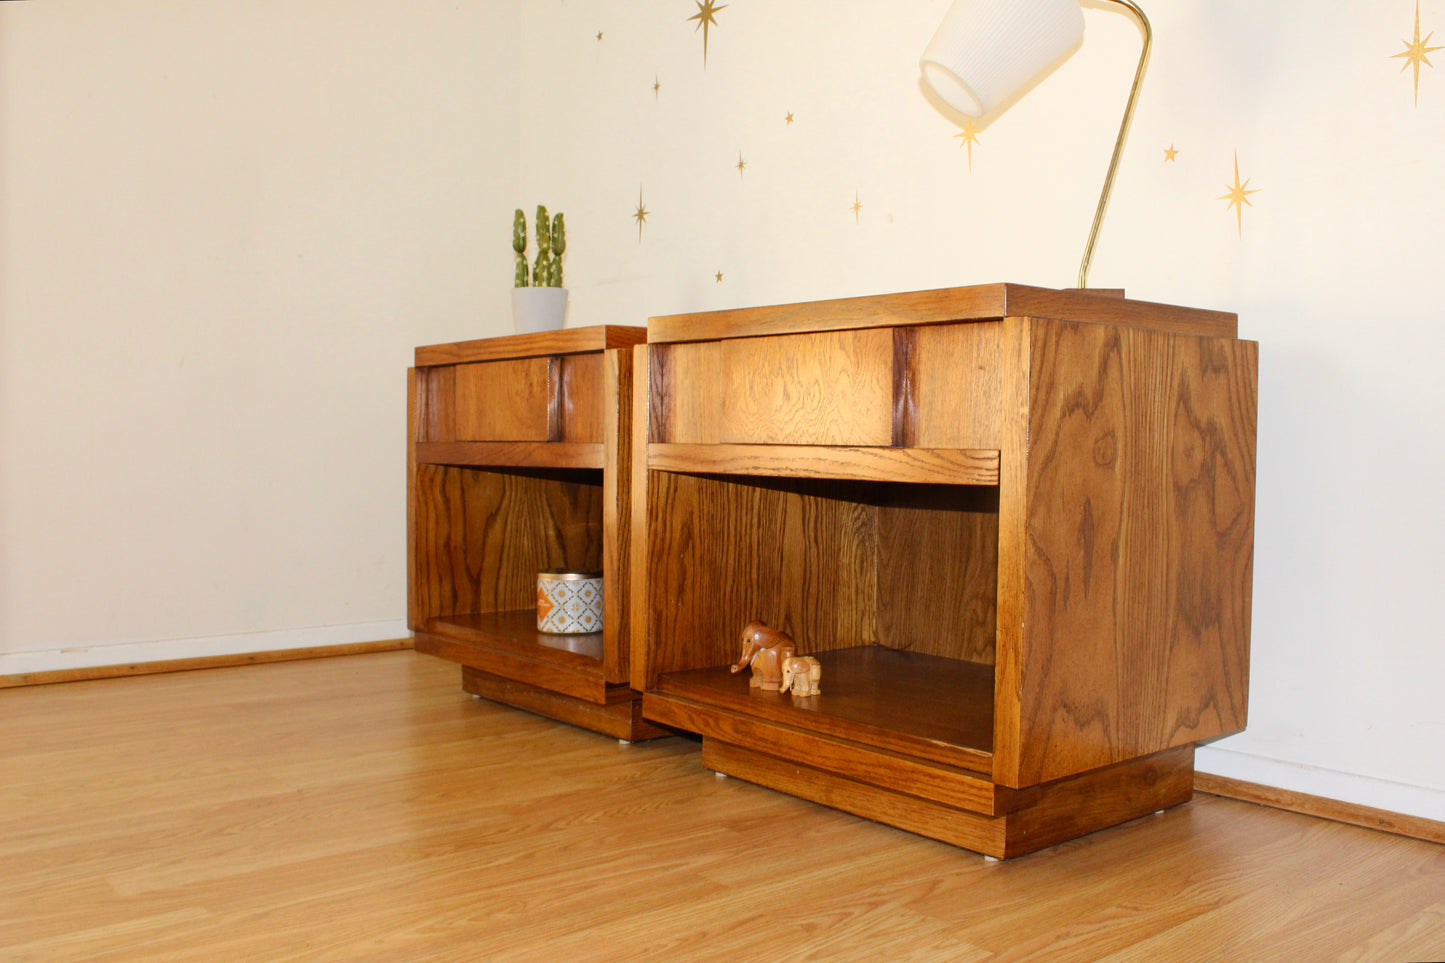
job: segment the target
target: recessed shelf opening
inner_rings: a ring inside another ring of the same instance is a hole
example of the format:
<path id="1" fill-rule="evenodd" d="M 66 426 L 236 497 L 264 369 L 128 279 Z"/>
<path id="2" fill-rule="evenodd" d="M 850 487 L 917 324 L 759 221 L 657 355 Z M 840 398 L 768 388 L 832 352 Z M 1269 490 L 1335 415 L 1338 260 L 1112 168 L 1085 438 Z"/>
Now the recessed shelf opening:
<path id="1" fill-rule="evenodd" d="M 732 475 L 700 475 L 653 471 L 650 478 L 649 510 L 669 523 L 650 527 L 650 591 L 670 604 L 654 606 L 650 614 L 658 690 L 792 724 L 861 738 L 864 731 L 952 762 L 991 752 L 997 595 L 998 489 L 992 486 L 926 484 Z M 757 618 L 794 636 L 799 654 L 818 656 L 824 667 L 822 696 L 800 699 L 748 689 L 747 671 L 734 675 L 727 668 L 739 657 L 741 628 Z"/>
<path id="2" fill-rule="evenodd" d="M 420 464 L 416 470 L 414 534 L 424 593 L 419 593 L 420 619 L 426 631 L 463 641 L 530 653 L 530 657 L 576 665 L 581 658 L 599 662 L 603 657 L 602 636 L 552 636 L 536 631 L 537 572 L 560 568 L 587 570 L 603 568 L 603 483 L 601 470 L 510 467 L 482 468 Z"/>

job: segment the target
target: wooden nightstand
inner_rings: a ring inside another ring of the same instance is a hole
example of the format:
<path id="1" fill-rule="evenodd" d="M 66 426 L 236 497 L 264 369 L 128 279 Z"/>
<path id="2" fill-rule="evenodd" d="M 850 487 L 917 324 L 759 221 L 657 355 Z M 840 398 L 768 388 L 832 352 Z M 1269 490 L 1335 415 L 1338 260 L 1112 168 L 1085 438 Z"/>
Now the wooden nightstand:
<path id="1" fill-rule="evenodd" d="M 466 691 L 629 741 L 667 734 L 640 719 L 640 695 L 629 687 L 629 562 L 631 458 L 632 346 L 644 340 L 643 328 L 589 327 L 417 348 L 409 380 L 408 500 L 409 622 L 417 650 L 460 663 Z M 557 568 L 603 570 L 604 631 L 585 635 L 548 635 L 536 631 L 537 572 Z"/>
<path id="2" fill-rule="evenodd" d="M 636 389 L 632 677 L 648 720 L 700 733 L 709 768 L 995 856 L 1014 856 L 1189 800 L 1195 744 L 1243 729 L 1246 718 L 1252 567 L 1257 345 L 1237 339 L 1234 315 L 1131 301 L 1102 294 L 990 284 L 985 286 L 652 319 L 640 358 L 651 390 Z M 749 688 L 747 673 L 731 674 L 743 625 L 756 618 L 784 630 L 823 665 L 820 695 L 801 698 Z"/>

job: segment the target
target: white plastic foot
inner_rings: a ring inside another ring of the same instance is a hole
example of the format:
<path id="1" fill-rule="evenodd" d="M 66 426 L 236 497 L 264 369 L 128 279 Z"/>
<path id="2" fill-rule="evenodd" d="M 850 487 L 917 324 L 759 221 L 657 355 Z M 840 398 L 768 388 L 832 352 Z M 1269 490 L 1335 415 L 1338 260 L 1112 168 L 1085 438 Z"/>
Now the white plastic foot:
<path id="1" fill-rule="evenodd" d="M 983 859 L 987 862 L 998 862 L 1001 860 L 997 857 L 994 857 L 990 855 L 985 854 Z"/>
<path id="2" fill-rule="evenodd" d="M 618 741 L 619 745 L 623 745 L 624 746 L 633 744 L 630 740 L 619 738 Z"/>
<path id="3" fill-rule="evenodd" d="M 721 772 L 715 771 L 714 774 L 715 778 L 720 779 L 724 779 L 728 778 L 728 774 Z"/>

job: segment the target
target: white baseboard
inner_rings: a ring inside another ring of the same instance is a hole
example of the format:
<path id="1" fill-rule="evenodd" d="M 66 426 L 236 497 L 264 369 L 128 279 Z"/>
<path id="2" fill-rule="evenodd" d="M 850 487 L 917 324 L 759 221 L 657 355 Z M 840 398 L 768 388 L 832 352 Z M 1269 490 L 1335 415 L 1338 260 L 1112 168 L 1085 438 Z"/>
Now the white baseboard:
<path id="1" fill-rule="evenodd" d="M 1420 818 L 1445 822 L 1445 791 L 1293 763 L 1215 746 L 1206 746 L 1197 749 L 1195 767 L 1198 771 L 1251 783 Z"/>
<path id="2" fill-rule="evenodd" d="M 173 639 L 90 645 L 24 652 L 0 653 L 0 676 L 155 662 L 362 643 L 405 638 L 411 633 L 404 620 L 397 620 L 182 639 Z"/>

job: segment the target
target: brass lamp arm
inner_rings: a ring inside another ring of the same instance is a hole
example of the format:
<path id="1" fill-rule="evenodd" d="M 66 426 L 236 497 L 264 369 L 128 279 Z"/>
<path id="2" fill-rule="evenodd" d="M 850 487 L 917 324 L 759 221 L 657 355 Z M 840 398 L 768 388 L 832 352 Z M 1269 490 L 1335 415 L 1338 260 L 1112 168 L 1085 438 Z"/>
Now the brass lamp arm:
<path id="1" fill-rule="evenodd" d="M 1131 0 L 1104 0 L 1125 7 L 1134 14 L 1144 31 L 1144 41 L 1138 65 L 1092 226 L 1079 271 L 1078 288 L 1086 288 L 1087 276 L 1106 208 L 1109 201 L 1116 172 L 1135 109 L 1152 47 L 1152 28 L 1143 10 Z"/>

